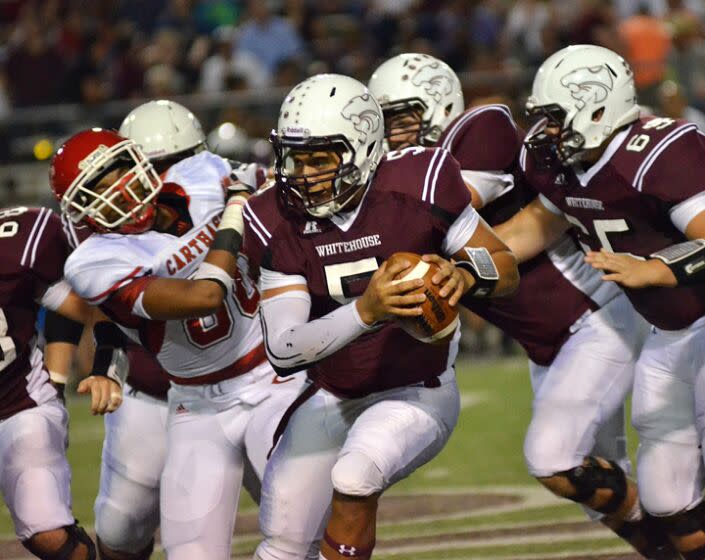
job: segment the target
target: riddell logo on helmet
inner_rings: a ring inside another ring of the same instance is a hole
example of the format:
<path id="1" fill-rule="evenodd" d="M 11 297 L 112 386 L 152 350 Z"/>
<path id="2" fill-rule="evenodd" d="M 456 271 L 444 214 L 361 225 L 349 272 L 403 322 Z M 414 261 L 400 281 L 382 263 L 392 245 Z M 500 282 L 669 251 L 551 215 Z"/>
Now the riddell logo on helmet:
<path id="1" fill-rule="evenodd" d="M 572 97 L 578 101 L 579 108 L 582 109 L 588 102 L 599 103 L 606 99 L 613 88 L 613 77 L 606 65 L 599 66 L 578 68 L 563 76 L 560 81 L 562 85 L 570 90 Z"/>
<path id="2" fill-rule="evenodd" d="M 441 66 L 439 62 L 435 62 L 421 67 L 412 78 L 413 85 L 423 87 L 426 93 L 433 98 L 436 102 L 440 102 L 443 96 L 451 95 L 453 82 L 451 76 Z"/>
<path id="3" fill-rule="evenodd" d="M 366 93 L 352 98 L 341 111 L 341 115 L 346 119 L 352 121 L 355 129 L 362 133 L 375 132 L 381 127 L 380 116 L 377 111 L 370 107 L 371 104 L 370 95 Z"/>
<path id="4" fill-rule="evenodd" d="M 96 161 L 104 156 L 104 154 L 108 151 L 108 147 L 102 144 L 101 144 L 92 152 L 85 158 L 78 163 L 79 169 L 83 170 L 91 166 L 93 166 Z"/>
<path id="5" fill-rule="evenodd" d="M 310 136 L 310 130 L 306 128 L 302 127 L 296 127 L 286 126 L 285 129 L 285 135 L 287 136 L 306 137 Z"/>

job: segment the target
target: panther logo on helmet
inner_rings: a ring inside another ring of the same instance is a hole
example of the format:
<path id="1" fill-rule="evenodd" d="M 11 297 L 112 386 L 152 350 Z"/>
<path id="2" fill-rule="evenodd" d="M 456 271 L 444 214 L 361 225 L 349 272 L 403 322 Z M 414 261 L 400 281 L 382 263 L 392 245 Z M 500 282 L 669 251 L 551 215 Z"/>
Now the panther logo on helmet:
<path id="1" fill-rule="evenodd" d="M 424 88 L 425 92 L 437 102 L 441 102 L 443 96 L 451 95 L 453 88 L 453 82 L 452 78 L 441 66 L 440 62 L 435 62 L 423 66 L 416 72 L 412 78 L 413 85 Z"/>
<path id="2" fill-rule="evenodd" d="M 599 103 L 607 99 L 608 95 L 613 89 L 613 78 L 609 70 L 605 64 L 599 66 L 578 68 L 563 76 L 560 81 L 562 85 L 570 90 L 571 96 L 579 102 L 578 105 L 581 110 L 588 102 Z"/>
<path id="3" fill-rule="evenodd" d="M 370 107 L 370 94 L 366 93 L 361 95 L 354 97 L 345 105 L 341 111 L 341 115 L 346 119 L 352 121 L 354 128 L 361 133 L 375 132 L 380 128 L 381 124 L 380 114 Z"/>

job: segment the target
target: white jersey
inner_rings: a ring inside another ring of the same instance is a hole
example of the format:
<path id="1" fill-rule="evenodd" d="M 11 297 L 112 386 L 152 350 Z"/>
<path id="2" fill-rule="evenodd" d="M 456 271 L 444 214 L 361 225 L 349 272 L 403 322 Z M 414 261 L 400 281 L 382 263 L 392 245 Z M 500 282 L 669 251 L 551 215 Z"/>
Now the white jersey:
<path id="1" fill-rule="evenodd" d="M 141 304 L 146 285 L 156 277 L 187 279 L 193 275 L 203 260 L 214 237 L 224 206 L 224 186 L 232 169 L 227 161 L 209 152 L 202 152 L 172 166 L 166 174 L 158 202 L 179 212 L 179 217 L 169 233 L 152 231 L 137 235 L 108 234 L 92 235 L 71 254 L 65 266 L 65 276 L 76 292 L 90 303 L 100 306 L 122 329 L 130 338 L 141 343 L 156 356 L 163 368 L 171 375 L 183 378 L 191 378 L 226 370 L 242 358 L 258 353 L 262 345 L 261 330 L 256 316 L 259 295 L 244 271 L 236 275 L 233 294 L 217 314 L 199 319 L 160 321 L 150 319 Z"/>

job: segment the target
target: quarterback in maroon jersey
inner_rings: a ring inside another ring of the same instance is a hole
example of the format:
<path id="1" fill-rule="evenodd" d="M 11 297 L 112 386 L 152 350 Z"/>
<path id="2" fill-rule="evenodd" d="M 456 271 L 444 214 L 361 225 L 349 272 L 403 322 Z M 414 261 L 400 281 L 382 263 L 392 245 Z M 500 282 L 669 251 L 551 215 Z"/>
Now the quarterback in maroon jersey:
<path id="1" fill-rule="evenodd" d="M 424 257 L 441 263 L 442 271 L 434 279 L 443 283 L 442 293 L 456 302 L 463 293 L 502 295 L 515 290 L 518 280 L 514 258 L 473 210 L 456 162 L 445 150 L 416 147 L 382 156 L 383 118 L 379 104 L 362 84 L 343 75 L 318 75 L 298 84 L 283 102 L 274 139 L 277 185 L 251 198 L 244 211 L 246 226 L 244 246 L 262 291 L 261 316 L 268 358 L 281 374 L 308 368 L 309 384 L 286 416 L 289 421 L 265 471 L 259 522 L 265 538 L 255 554 L 263 560 L 317 558 L 319 540 L 322 559 L 369 558 L 374 548 L 377 500 L 384 490 L 434 457 L 444 446 L 458 418 L 458 397 L 453 371 L 459 331 L 450 344 L 429 345 L 410 337 L 390 319 L 418 314 L 425 295 L 407 295 L 421 280 L 393 281 L 410 263 L 388 266 L 384 260 L 397 250 L 436 255 Z M 457 268 L 437 255 L 454 256 L 468 269 Z"/>
<path id="2" fill-rule="evenodd" d="M 65 453 L 67 441 L 67 412 L 57 395 L 37 342 L 35 324 L 40 304 L 82 323 L 87 314 L 87 307 L 62 280 L 64 263 L 70 251 L 59 217 L 47 208 L 16 207 L 0 210 L 0 253 L 2 257 L 0 276 L 0 490 L 11 514 L 17 536 L 25 547 L 37 557 L 67 560 L 95 559 L 95 549 L 91 540 L 73 518 L 70 505 L 70 471 Z M 78 389 L 92 392 L 94 412 L 104 413 L 120 405 L 120 387 L 115 380 L 94 375 L 83 381 Z M 50 367 L 59 375 L 67 373 L 54 364 L 67 363 L 61 356 L 52 356 Z"/>
<path id="3" fill-rule="evenodd" d="M 520 259 L 536 254 L 571 226 L 586 253 L 587 263 L 604 272 L 603 283 L 620 285 L 637 310 L 652 326 L 636 365 L 632 417 L 640 439 L 637 473 L 640 499 L 646 511 L 659 518 L 679 552 L 688 559 L 705 559 L 705 507 L 702 502 L 703 474 L 701 451 L 705 412 L 705 279 L 702 275 L 705 231 L 705 138 L 692 123 L 654 117 L 640 117 L 631 69 L 621 57 L 609 50 L 591 45 L 575 45 L 554 53 L 538 70 L 527 105 L 528 112 L 542 118 L 527 135 L 521 164 L 527 179 L 540 193 L 539 197 L 498 230 Z"/>
<path id="4" fill-rule="evenodd" d="M 589 515 L 600 520 L 647 556 L 668 543 L 664 535 L 660 539 L 651 522 L 634 520 L 634 515 L 625 518 L 624 512 L 639 504 L 635 483 L 625 478 L 630 466 L 625 444 L 623 403 L 632 386 L 634 366 L 646 327 L 617 286 L 601 282 L 601 274 L 586 264 L 574 240 L 566 234 L 553 246 L 519 265 L 521 284 L 511 297 L 485 300 L 464 297 L 461 303 L 516 339 L 528 353 L 534 398 L 532 419 L 523 445 L 529 472 L 554 493 L 586 505 Z M 387 142 L 392 150 L 404 145 L 435 145 L 448 149 L 461 166 L 461 172 L 472 195 L 473 205 L 491 226 L 504 222 L 537 196 L 535 191 L 523 180 L 519 161 L 525 133 L 516 125 L 508 108 L 503 105 L 482 105 L 463 111 L 459 79 L 448 65 L 428 55 L 409 53 L 393 57 L 376 69 L 369 82 L 370 91 L 380 100 L 385 116 Z M 577 492 L 566 483 L 576 469 L 583 469 L 585 460 L 598 472 L 608 472 L 622 490 L 608 500 L 596 501 L 592 492 Z"/>

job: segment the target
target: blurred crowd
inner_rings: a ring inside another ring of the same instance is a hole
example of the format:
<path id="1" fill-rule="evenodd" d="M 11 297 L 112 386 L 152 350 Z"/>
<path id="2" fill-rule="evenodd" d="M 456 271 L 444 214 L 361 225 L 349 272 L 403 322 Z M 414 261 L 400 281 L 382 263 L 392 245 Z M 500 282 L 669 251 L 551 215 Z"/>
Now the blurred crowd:
<path id="1" fill-rule="evenodd" d="M 94 105 L 114 99 L 166 97 L 197 92 L 218 92 L 292 85 L 309 74 L 327 71 L 340 72 L 366 81 L 374 67 L 385 58 L 403 51 L 425 52 L 446 60 L 458 73 L 498 72 L 509 75 L 536 67 L 548 54 L 569 43 L 598 43 L 622 53 L 633 63 L 643 102 L 656 107 L 664 80 L 677 84 L 687 107 L 705 109 L 705 0 L 189 0 L 0 0 L 0 62 L 0 117 L 16 108 L 59 103 Z M 499 93 L 511 97 L 521 94 L 485 81 L 471 89 L 469 99 Z"/>
<path id="2" fill-rule="evenodd" d="M 424 52 L 447 61 L 462 78 L 468 105 L 499 101 L 510 105 L 521 124 L 522 108 L 535 69 L 551 52 L 571 43 L 595 43 L 620 52 L 633 65 L 640 101 L 648 110 L 674 118 L 688 118 L 705 128 L 705 0 L 99 0 L 0 0 L 0 103 L 0 161 L 23 161 L 27 148 L 52 130 L 48 123 L 11 125 L 6 119 L 16 109 L 68 103 L 80 106 L 83 119 L 95 124 L 118 126 L 101 109 L 107 101 L 173 97 L 197 93 L 214 94 L 290 87 L 312 73 L 339 72 L 366 82 L 376 66 L 388 57 L 403 52 Z M 265 139 L 276 115 L 274 107 L 259 113 L 225 104 L 209 115 L 198 115 L 211 132 L 210 146 L 241 146 L 252 137 L 260 141 L 246 143 L 250 158 L 265 160 L 272 156 Z M 487 329 L 477 317 L 470 316 L 462 345 L 473 353 L 510 354 L 518 350 L 512 341 L 495 329 Z M 9 175 L 0 181 L 11 200 L 21 180 Z M 54 129 L 55 139 L 67 135 L 70 129 Z M 71 126 L 88 126 L 84 121 Z"/>

